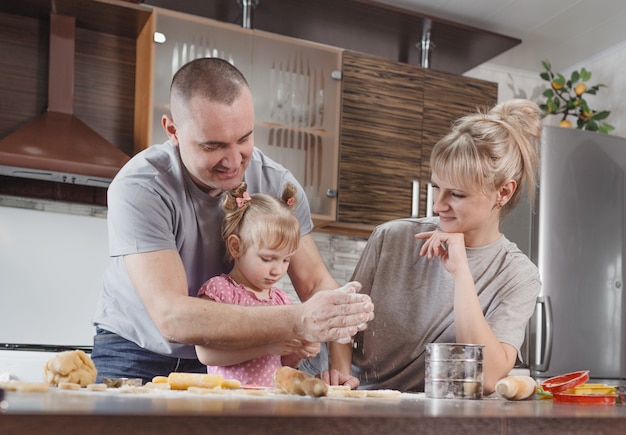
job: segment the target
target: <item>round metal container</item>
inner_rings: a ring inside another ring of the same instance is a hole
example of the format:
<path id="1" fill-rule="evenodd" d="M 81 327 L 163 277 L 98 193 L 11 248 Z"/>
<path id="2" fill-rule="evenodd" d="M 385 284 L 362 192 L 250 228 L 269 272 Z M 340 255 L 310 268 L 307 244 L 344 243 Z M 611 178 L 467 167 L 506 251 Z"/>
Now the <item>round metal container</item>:
<path id="1" fill-rule="evenodd" d="M 471 399 L 481 399 L 483 394 L 483 355 L 484 345 L 449 343 L 431 343 L 426 346 L 425 389 L 426 398 Z"/>

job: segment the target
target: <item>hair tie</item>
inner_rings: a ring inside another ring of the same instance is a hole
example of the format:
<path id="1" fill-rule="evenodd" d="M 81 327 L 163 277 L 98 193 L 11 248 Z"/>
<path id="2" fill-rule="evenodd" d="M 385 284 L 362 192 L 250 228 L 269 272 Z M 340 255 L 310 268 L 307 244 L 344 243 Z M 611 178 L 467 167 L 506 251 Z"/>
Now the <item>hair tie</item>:
<path id="1" fill-rule="evenodd" d="M 241 208 L 252 200 L 248 192 L 243 192 L 242 197 L 237 197 L 236 199 L 236 203 L 239 209 L 240 208 Z"/>
<path id="2" fill-rule="evenodd" d="M 286 202 L 286 205 L 291 208 L 292 207 L 295 205 L 295 199 L 294 197 L 290 197 Z"/>

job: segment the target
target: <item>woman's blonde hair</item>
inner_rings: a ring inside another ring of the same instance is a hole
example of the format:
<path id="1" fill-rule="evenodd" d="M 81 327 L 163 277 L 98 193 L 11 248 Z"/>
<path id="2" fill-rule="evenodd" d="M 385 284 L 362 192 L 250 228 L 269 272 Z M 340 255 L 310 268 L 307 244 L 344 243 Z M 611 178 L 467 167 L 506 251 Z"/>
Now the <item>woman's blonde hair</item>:
<path id="1" fill-rule="evenodd" d="M 542 128 L 541 110 L 535 103 L 524 99 L 514 99 L 498 104 L 486 113 L 480 111 L 462 118 L 455 122 L 450 132 L 435 145 L 431 154 L 430 165 L 432 172 L 454 184 L 471 189 L 477 188 L 486 193 L 498 190 L 507 180 L 516 180 L 517 188 L 509 201 L 504 205 L 501 213 L 502 217 L 512 210 L 519 201 L 521 193 L 526 187 L 532 205 L 536 189 Z"/>
<path id="2" fill-rule="evenodd" d="M 297 203 L 296 195 L 297 191 L 296 187 L 291 183 L 287 183 L 280 200 L 266 194 L 258 193 L 247 195 L 247 186 L 245 182 L 236 188 L 228 192 L 224 196 L 222 204 L 224 215 L 222 226 L 222 238 L 226 242 L 230 235 L 237 235 L 241 241 L 240 254 L 244 253 L 250 246 L 256 245 L 263 248 L 297 250 L 300 238 L 300 227 L 299 222 L 292 209 Z M 226 248 L 226 257 L 230 262 L 233 258 L 232 254 Z"/>

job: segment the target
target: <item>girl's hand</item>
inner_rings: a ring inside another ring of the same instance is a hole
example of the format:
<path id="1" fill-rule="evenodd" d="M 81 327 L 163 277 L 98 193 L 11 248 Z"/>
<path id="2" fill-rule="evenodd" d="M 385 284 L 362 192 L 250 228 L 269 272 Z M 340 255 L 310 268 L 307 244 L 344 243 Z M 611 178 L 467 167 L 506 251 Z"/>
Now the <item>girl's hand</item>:
<path id="1" fill-rule="evenodd" d="M 267 345 L 267 354 L 278 355 L 286 355 L 294 353 L 300 350 L 303 346 L 303 341 L 296 339 L 289 340 L 273 343 Z"/>
<path id="2" fill-rule="evenodd" d="M 330 385 L 342 385 L 349 386 L 353 390 L 357 389 L 360 384 L 359 379 L 351 375 L 347 375 L 337 370 L 333 369 L 328 371 L 324 371 L 320 374 L 320 378 L 326 383 Z"/>
<path id="3" fill-rule="evenodd" d="M 267 353 L 275 355 L 285 355 L 292 354 L 297 356 L 301 359 L 305 359 L 315 357 L 320 351 L 320 343 L 313 343 L 296 339 L 295 339 L 269 344 Z"/>
<path id="4" fill-rule="evenodd" d="M 414 238 L 426 240 L 420 250 L 420 255 L 425 255 L 431 260 L 434 256 L 439 257 L 446 270 L 454 275 L 462 268 L 467 269 L 469 268 L 465 247 L 464 236 L 462 233 L 448 233 L 437 231 L 417 233 Z"/>
<path id="5" fill-rule="evenodd" d="M 302 346 L 294 352 L 282 356 L 281 361 L 283 363 L 281 364 L 296 368 L 302 360 L 314 357 L 320 352 L 320 343 L 301 342 Z"/>

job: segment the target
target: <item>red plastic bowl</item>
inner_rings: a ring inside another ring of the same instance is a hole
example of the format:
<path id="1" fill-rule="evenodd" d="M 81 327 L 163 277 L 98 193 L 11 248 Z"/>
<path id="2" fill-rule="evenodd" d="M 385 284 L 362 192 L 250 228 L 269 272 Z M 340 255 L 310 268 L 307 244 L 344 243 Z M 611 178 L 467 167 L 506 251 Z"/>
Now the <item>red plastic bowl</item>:
<path id="1" fill-rule="evenodd" d="M 573 372 L 548 379 L 541 384 L 541 387 L 546 391 L 553 393 L 561 393 L 573 388 L 586 382 L 589 380 L 589 369 L 584 371 Z"/>
<path id="2" fill-rule="evenodd" d="M 606 404 L 611 405 L 616 403 L 617 396 L 614 394 L 574 394 L 554 393 L 553 398 L 554 402 L 568 403 L 587 404 Z"/>

